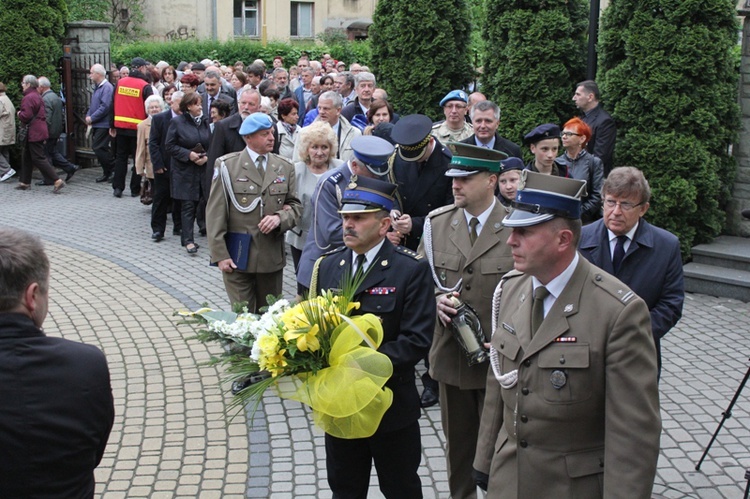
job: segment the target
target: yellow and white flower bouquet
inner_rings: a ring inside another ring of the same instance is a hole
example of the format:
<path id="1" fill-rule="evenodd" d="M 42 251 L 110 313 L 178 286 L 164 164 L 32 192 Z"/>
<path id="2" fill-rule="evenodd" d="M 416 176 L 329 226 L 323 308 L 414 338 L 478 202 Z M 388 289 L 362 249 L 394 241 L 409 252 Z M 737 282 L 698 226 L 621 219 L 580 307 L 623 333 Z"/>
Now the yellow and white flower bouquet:
<path id="1" fill-rule="evenodd" d="M 362 438 L 370 436 L 377 430 L 383 415 L 392 403 L 392 391 L 384 386 L 394 371 L 390 359 L 376 350 L 383 339 L 382 324 L 374 314 L 350 315 L 360 304 L 350 300 L 356 287 L 351 282 L 340 295 L 328 291 L 298 303 L 276 300 L 261 317 L 244 311 L 240 313 L 214 311 L 206 308 L 193 312 L 177 312 L 205 326 L 193 337 L 203 341 L 218 341 L 226 347 L 225 355 L 213 361 L 226 364 L 230 382 L 251 378 L 251 383 L 236 394 L 233 405 L 243 407 L 249 404 L 254 412 L 266 390 L 273 386 L 280 397 L 296 400 L 311 407 L 315 423 L 327 433 L 340 438 Z"/>

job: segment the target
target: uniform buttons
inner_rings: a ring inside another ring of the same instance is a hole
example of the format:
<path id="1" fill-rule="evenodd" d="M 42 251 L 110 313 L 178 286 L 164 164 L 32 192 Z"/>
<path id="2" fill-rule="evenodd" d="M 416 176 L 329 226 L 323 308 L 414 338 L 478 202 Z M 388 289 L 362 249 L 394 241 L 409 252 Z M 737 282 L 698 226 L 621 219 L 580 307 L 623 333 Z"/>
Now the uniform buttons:
<path id="1" fill-rule="evenodd" d="M 501 266 L 498 266 L 497 269 L 499 271 L 501 271 L 502 270 Z"/>
<path id="2" fill-rule="evenodd" d="M 598 273 L 595 277 L 595 281 L 599 282 L 602 281 L 602 276 L 599 274 Z"/>
<path id="3" fill-rule="evenodd" d="M 471 290 L 471 285 L 466 285 L 466 289 L 467 291 Z"/>
<path id="4" fill-rule="evenodd" d="M 504 343 L 500 343 L 500 349 L 504 349 Z"/>
<path id="5" fill-rule="evenodd" d="M 560 365 L 561 364 L 565 364 L 566 360 L 565 360 L 564 356 L 561 356 L 559 360 Z"/>
<path id="6" fill-rule="evenodd" d="M 473 274 L 473 268 L 469 267 L 467 270 L 468 275 L 469 274 Z"/>
<path id="7" fill-rule="evenodd" d="M 526 440 L 521 440 L 519 443 L 520 447 L 525 448 L 529 445 L 528 444 Z"/>
<path id="8" fill-rule="evenodd" d="M 529 393 L 529 389 L 525 387 L 524 386 L 521 391 L 523 395 L 528 395 Z"/>
<path id="9" fill-rule="evenodd" d="M 522 415 L 521 414 L 520 419 L 522 423 L 527 423 L 528 421 L 528 417 L 526 415 Z"/>
<path id="10" fill-rule="evenodd" d="M 529 359 L 528 359 L 524 361 L 524 366 L 526 367 L 530 367 L 531 363 Z"/>

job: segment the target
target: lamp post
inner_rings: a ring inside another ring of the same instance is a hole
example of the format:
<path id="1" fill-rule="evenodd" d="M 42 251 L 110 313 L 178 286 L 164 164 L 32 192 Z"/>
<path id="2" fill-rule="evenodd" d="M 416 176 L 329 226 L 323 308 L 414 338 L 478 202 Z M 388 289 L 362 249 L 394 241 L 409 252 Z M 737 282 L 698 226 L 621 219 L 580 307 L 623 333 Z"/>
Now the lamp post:
<path id="1" fill-rule="evenodd" d="M 589 31 L 588 42 L 587 75 L 587 79 L 595 81 L 597 68 L 597 59 L 596 44 L 598 40 L 598 32 L 600 9 L 600 0 L 591 0 L 590 5 Z"/>

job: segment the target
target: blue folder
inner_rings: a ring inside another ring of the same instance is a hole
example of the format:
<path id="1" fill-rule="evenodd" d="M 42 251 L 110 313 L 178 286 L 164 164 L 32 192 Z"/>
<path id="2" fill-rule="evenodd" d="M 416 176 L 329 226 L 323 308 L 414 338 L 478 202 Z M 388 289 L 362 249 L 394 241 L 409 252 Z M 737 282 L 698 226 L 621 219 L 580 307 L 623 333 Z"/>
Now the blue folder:
<path id="1" fill-rule="evenodd" d="M 249 263 L 250 248 L 252 237 L 250 234 L 234 232 L 227 232 L 225 239 L 228 252 L 237 269 L 241 271 L 246 271 Z M 218 264 L 212 263 L 212 267 Z"/>

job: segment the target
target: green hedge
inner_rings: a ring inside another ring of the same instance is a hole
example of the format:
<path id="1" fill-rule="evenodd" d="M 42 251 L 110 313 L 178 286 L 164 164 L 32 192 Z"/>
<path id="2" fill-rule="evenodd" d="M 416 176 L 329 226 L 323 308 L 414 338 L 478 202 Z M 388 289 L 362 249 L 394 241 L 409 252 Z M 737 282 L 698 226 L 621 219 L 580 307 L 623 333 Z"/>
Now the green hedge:
<path id="1" fill-rule="evenodd" d="M 443 113 L 439 103 L 446 93 L 454 89 L 462 89 L 473 77 L 470 53 L 470 26 L 468 5 L 465 0 L 379 0 L 369 32 L 373 49 L 374 69 L 380 86 L 386 89 L 395 108 L 400 114 L 422 113 L 434 119 L 443 119 Z"/>
<path id="2" fill-rule="evenodd" d="M 731 197 L 731 186 L 734 180 L 735 160 L 729 153 L 729 146 L 736 141 L 739 128 L 739 107 L 737 103 L 739 72 L 736 50 L 739 27 L 736 18 L 736 4 L 731 0 L 653 0 L 645 3 L 640 0 L 617 0 L 604 13 L 600 44 L 601 61 L 599 82 L 618 127 L 616 150 L 616 165 L 636 166 L 643 171 L 652 188 L 653 195 L 647 219 L 679 236 L 684 258 L 689 257 L 692 245 L 708 242 L 721 231 L 725 222 L 724 206 Z"/>
<path id="3" fill-rule="evenodd" d="M 225 64 L 234 64 L 238 59 L 248 64 L 257 59 L 263 59 L 270 68 L 275 56 L 283 56 L 287 68 L 295 64 L 301 55 L 306 54 L 313 59 L 319 59 L 325 53 L 330 53 L 334 59 L 341 60 L 348 64 L 355 62 L 369 64 L 371 60 L 371 50 L 368 42 L 350 42 L 328 45 L 311 42 L 297 43 L 270 42 L 264 47 L 259 41 L 237 40 L 223 42 L 208 40 L 200 41 L 188 40 L 169 42 L 138 42 L 112 47 L 111 57 L 113 62 L 119 65 L 128 65 L 133 57 L 142 57 L 154 63 L 164 60 L 175 66 L 182 61 L 199 61 L 205 58 L 216 59 Z"/>
<path id="4" fill-rule="evenodd" d="M 499 133 L 514 142 L 521 143 L 523 136 L 537 126 L 544 123 L 563 123 L 578 113 L 572 101 L 575 85 L 585 77 L 586 35 L 588 27 L 588 2 L 581 0 L 487 0 L 487 17 L 483 31 L 485 40 L 483 93 L 500 106 L 502 112 Z"/>
<path id="5" fill-rule="evenodd" d="M 60 41 L 64 33 L 64 23 L 67 16 L 67 8 L 64 0 L 0 0 L 0 79 L 8 88 L 7 95 L 17 107 L 22 97 L 20 83 L 24 75 L 29 74 L 47 76 L 56 88 L 59 76 L 56 70 L 58 61 L 62 54 L 62 45 Z"/>

